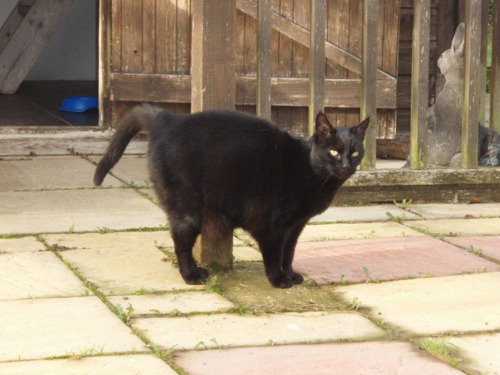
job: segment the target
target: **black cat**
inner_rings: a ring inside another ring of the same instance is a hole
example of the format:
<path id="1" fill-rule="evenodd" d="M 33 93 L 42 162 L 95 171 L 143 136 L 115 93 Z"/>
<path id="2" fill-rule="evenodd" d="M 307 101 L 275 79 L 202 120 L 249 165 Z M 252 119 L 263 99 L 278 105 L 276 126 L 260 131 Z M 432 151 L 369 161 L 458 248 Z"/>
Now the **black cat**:
<path id="1" fill-rule="evenodd" d="M 297 239 L 309 219 L 328 208 L 341 185 L 355 172 L 364 155 L 363 141 L 369 118 L 352 128 L 333 128 L 323 113 L 317 115 L 314 135 L 308 140 L 292 136 L 263 119 L 233 111 L 214 111 L 183 115 L 173 114 L 154 106 L 142 105 L 131 110 L 120 124 L 95 172 L 94 183 L 99 186 L 108 172 L 120 158 L 131 139 L 143 129 L 149 133 L 149 162 L 150 176 L 159 199 L 168 216 L 180 272 L 187 284 L 200 284 L 208 275 L 206 270 L 197 266 L 192 255 L 192 248 L 201 230 L 203 218 L 208 216 L 230 228 L 240 227 L 248 231 L 256 240 L 261 250 L 268 279 L 274 287 L 287 288 L 303 282 L 303 277 L 291 269 Z"/>

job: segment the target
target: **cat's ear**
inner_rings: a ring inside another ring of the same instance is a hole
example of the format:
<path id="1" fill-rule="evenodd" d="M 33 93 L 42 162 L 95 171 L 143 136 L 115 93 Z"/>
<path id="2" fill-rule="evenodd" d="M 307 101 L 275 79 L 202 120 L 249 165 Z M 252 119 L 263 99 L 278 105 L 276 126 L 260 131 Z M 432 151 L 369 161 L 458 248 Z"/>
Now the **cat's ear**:
<path id="1" fill-rule="evenodd" d="M 316 118 L 315 127 L 315 134 L 318 139 L 327 139 L 333 136 L 336 132 L 336 131 L 330 123 L 324 113 L 320 112 L 317 116 Z"/>
<path id="2" fill-rule="evenodd" d="M 370 118 L 368 116 L 367 118 L 357 125 L 350 128 L 350 132 L 359 137 L 363 139 L 365 135 L 366 129 L 367 129 L 370 122 Z"/>

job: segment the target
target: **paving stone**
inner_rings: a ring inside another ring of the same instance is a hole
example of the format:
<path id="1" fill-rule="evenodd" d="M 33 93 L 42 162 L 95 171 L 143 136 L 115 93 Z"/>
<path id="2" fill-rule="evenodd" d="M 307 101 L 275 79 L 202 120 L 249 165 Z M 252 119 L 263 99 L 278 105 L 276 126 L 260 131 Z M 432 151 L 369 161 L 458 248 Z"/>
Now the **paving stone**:
<path id="1" fill-rule="evenodd" d="M 456 337 L 448 338 L 446 341 L 456 346 L 460 352 L 460 356 L 466 358 L 462 366 L 471 373 L 476 373 L 492 375 L 500 375 L 500 356 L 498 355 L 500 346 L 500 333 L 488 334 Z"/>
<path id="2" fill-rule="evenodd" d="M 500 290 L 500 272 L 444 277 L 398 281 L 379 284 L 367 284 L 338 287 L 337 291 L 341 293 L 346 300 L 352 301 L 356 298 L 364 306 L 369 307 L 377 318 L 415 334 L 419 335 L 440 334 L 444 332 L 464 332 L 490 330 L 496 330 L 500 328 Z"/>
<path id="3" fill-rule="evenodd" d="M 331 207 L 321 214 L 314 217 L 309 221 L 312 223 L 325 223 L 348 222 L 364 222 L 385 221 L 390 220 L 386 212 L 390 212 L 394 217 L 403 216 L 408 220 L 416 220 L 421 219 L 421 217 L 411 212 L 399 208 L 394 205 L 386 204 L 371 206 L 347 207 Z"/>
<path id="4" fill-rule="evenodd" d="M 7 300 L 46 297 L 81 296 L 88 292 L 81 282 L 52 252 L 21 252 L 0 254 L 0 300 Z"/>
<path id="5" fill-rule="evenodd" d="M 212 374 L 236 374 L 243 375 L 266 374 L 279 374 L 296 375 L 311 374 L 320 375 L 343 374 L 364 374 L 379 375 L 394 374 L 417 375 L 425 374 L 430 375 L 461 374 L 463 373 L 416 350 L 410 344 L 397 342 L 368 342 L 362 343 L 327 344 L 315 345 L 299 345 L 247 348 L 238 348 L 222 350 L 180 352 L 175 362 L 191 375 Z"/>
<path id="6" fill-rule="evenodd" d="M 112 374 L 129 375 L 143 374 L 172 375 L 177 374 L 167 364 L 155 356 L 151 355 L 123 355 L 119 356 L 104 356 L 69 359 L 47 360 L 40 360 L 20 362 L 12 362 L 0 363 L 0 373 L 4 375 L 24 375 L 28 374 L 33 375 L 61 374 L 68 375 L 108 375 Z"/>
<path id="7" fill-rule="evenodd" d="M 332 224 L 307 225 L 304 229 L 299 238 L 299 242 L 321 241 L 330 240 L 359 239 L 365 239 L 387 237 L 394 237 L 423 236 L 422 233 L 413 230 L 403 225 L 393 222 L 388 222 L 384 223 L 364 223 L 346 224 L 342 223 Z"/>
<path id="8" fill-rule="evenodd" d="M 207 316 L 199 315 L 188 317 L 136 319 L 131 323 L 134 327 L 144 332 L 148 338 L 165 349 L 172 348 L 176 350 L 186 349 L 217 348 L 221 346 L 243 346 L 275 344 L 283 344 L 331 340 L 373 339 L 382 337 L 386 333 L 366 319 L 356 314 L 344 313 L 287 313 L 289 314 L 252 316 L 219 314 Z"/>
<path id="9" fill-rule="evenodd" d="M 94 231 L 100 228 L 109 228 L 119 230 L 144 227 L 157 227 L 166 225 L 166 216 L 160 208 L 130 189 L 91 189 L 85 190 L 46 191 L 28 192 L 10 192 L 0 193 L 0 200 L 2 204 L 2 211 L 0 215 L 0 233 L 48 233 L 74 231 Z"/>
<path id="10" fill-rule="evenodd" d="M 144 155 L 124 155 L 113 168 L 111 171 L 112 174 L 120 179 L 129 183 L 133 183 L 134 185 L 143 187 L 146 186 L 150 186 L 148 167 L 147 157 Z M 105 186 L 115 178 L 108 174 L 103 181 L 103 185 Z M 90 156 L 89 159 L 97 163 L 101 158 L 103 156 Z"/>
<path id="11" fill-rule="evenodd" d="M 199 312 L 209 313 L 223 311 L 233 308 L 235 306 L 220 295 L 215 293 L 199 292 L 187 292 L 183 293 L 173 293 L 157 295 L 135 295 L 108 297 L 109 301 L 114 305 L 121 305 L 124 310 L 130 305 L 133 307 L 133 317 L 150 314 L 150 315 L 163 314 L 187 314 Z"/>
<path id="12" fill-rule="evenodd" d="M 76 298 L 58 298 L 11 301 L 0 301 L 0 323 L 2 339 L 0 343 L 0 361 L 36 359 L 40 359 L 58 356 L 66 356 L 88 354 L 123 353 L 147 351 L 145 344 L 138 338 L 96 297 L 80 297 Z"/>
<path id="13" fill-rule="evenodd" d="M 235 261 L 262 261 L 262 256 L 260 252 L 251 247 L 246 246 L 237 246 L 233 247 L 233 255 L 235 259 Z"/>
<path id="14" fill-rule="evenodd" d="M 91 163 L 78 156 L 44 156 L 38 157 L 18 159 L 1 160 L 2 180 L 2 184 L 0 184 L 0 192 L 27 190 L 58 189 L 87 188 L 93 187 L 93 176 L 95 168 Z M 111 176 L 106 183 L 110 186 L 119 186 L 123 184 Z"/>
<path id="15" fill-rule="evenodd" d="M 165 255 L 153 245 L 144 245 L 140 246 L 120 241 L 113 247 L 104 247 L 99 244 L 95 247 L 88 246 L 84 249 L 62 251 L 60 255 L 74 267 L 89 281 L 96 285 L 102 293 L 109 295 L 123 295 L 134 294 L 141 291 L 152 292 L 191 289 L 198 289 L 203 287 L 185 284 L 177 268 L 173 266 Z"/>
<path id="16" fill-rule="evenodd" d="M 440 240 L 425 236 L 425 237 L 387 238 L 305 243 L 298 244 L 295 255 L 294 267 L 298 271 L 306 274 L 319 284 L 344 283 L 356 283 L 370 281 L 383 281 L 401 279 L 411 277 L 437 276 L 476 272 L 485 270 L 500 270 L 500 266 L 494 263 L 462 250 Z"/>
<path id="17" fill-rule="evenodd" d="M 500 217 L 500 205 L 497 203 L 485 203 L 483 204 L 411 204 L 409 207 L 410 210 L 422 216 L 426 219 L 447 219 L 458 218 L 463 219 L 467 217 L 481 218 L 490 217 Z"/>
<path id="18" fill-rule="evenodd" d="M 452 235 L 457 236 L 491 235 L 500 235 L 500 218 L 485 218 L 483 219 L 450 219 L 436 220 L 414 221 L 407 224 L 411 227 L 426 231 L 430 233 L 438 234 L 448 236 Z"/>
<path id="19" fill-rule="evenodd" d="M 471 249 L 471 245 L 475 251 L 479 251 L 483 255 L 499 261 L 500 261 L 500 236 L 475 236 L 473 237 L 449 237 L 445 238 L 446 241 L 458 246 L 462 247 L 466 249 Z"/>
<path id="20" fill-rule="evenodd" d="M 12 238 L 0 239 L 0 254 L 4 253 L 27 252 L 31 252 L 42 251 L 46 250 L 45 246 L 34 237 L 23 237 L 21 238 Z"/>

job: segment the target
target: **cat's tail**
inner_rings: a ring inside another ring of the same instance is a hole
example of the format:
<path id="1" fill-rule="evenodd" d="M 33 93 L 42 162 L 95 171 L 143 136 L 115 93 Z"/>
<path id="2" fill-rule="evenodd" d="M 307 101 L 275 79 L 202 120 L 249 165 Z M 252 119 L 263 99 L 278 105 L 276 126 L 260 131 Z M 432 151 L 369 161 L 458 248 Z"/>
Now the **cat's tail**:
<path id="1" fill-rule="evenodd" d="M 100 186 L 107 174 L 120 159 L 131 139 L 141 131 L 148 132 L 159 113 L 164 110 L 159 107 L 145 104 L 136 107 L 128 112 L 118 125 L 116 131 L 111 138 L 110 143 L 104 155 L 98 164 L 94 176 L 94 182 L 95 186 Z"/>

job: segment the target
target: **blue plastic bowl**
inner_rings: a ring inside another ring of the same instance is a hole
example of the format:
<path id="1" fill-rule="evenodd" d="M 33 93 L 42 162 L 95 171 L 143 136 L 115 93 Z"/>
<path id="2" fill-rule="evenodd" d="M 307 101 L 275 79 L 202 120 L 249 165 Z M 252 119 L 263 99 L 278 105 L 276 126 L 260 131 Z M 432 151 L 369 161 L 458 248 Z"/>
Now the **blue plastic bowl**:
<path id="1" fill-rule="evenodd" d="M 98 109 L 98 98 L 89 96 L 77 96 L 73 97 L 68 97 L 64 99 L 61 105 L 60 110 L 66 112 L 70 112 L 79 113 L 94 109 Z"/>

